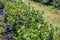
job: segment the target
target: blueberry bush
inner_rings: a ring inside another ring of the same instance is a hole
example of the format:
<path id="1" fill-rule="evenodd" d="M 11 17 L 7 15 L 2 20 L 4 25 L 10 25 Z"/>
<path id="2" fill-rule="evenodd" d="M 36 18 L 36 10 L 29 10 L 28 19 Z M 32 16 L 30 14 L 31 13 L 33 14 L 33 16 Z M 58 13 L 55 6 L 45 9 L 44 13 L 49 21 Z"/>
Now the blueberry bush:
<path id="1" fill-rule="evenodd" d="M 3 21 L 4 29 L 6 29 L 2 32 L 3 36 L 3 39 L 8 40 L 59 40 L 56 35 L 56 33 L 51 23 L 49 26 L 49 23 L 44 21 L 44 19 L 42 15 L 45 13 L 43 12 L 38 12 L 40 11 L 33 9 L 35 8 L 30 8 L 29 4 L 30 6 L 30 3 L 26 4 L 21 0 L 7 0 L 9 1 L 5 1 L 4 4 L 5 5 L 4 9 L 5 15 L 5 19 L 6 19 L 4 23 Z"/>

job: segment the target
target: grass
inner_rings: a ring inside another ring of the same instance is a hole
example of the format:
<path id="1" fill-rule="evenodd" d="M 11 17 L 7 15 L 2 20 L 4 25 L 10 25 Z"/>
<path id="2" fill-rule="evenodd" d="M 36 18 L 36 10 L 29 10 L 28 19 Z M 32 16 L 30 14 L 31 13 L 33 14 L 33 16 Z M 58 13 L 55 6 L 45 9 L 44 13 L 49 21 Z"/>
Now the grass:
<path id="1" fill-rule="evenodd" d="M 28 2 L 30 2 L 30 7 L 40 11 L 40 12 L 44 12 L 43 18 L 44 17 L 45 21 L 49 22 L 50 23 L 54 24 L 54 26 L 57 26 L 60 27 L 60 10 L 58 10 L 52 6 L 45 6 L 39 3 L 36 3 L 32 1 L 29 1 L 29 0 L 23 0 L 27 4 Z M 39 24 L 36 25 L 40 26 Z M 2 36 L 1 34 L 0 36 Z M 0 30 L 1 30 L 1 29 Z M 59 29 L 60 30 L 60 29 Z M 1 31 L 0 32 L 1 32 Z M 0 40 L 1 40 L 1 39 Z"/>
<path id="2" fill-rule="evenodd" d="M 35 8 L 35 9 L 40 11 L 43 12 L 44 12 L 43 18 L 44 17 L 47 22 L 48 20 L 48 22 L 60 27 L 60 10 L 58 10 L 53 6 L 49 5 L 51 6 L 45 6 L 37 2 L 35 2 L 28 0 L 24 0 L 26 1 L 22 0 L 26 3 L 30 2 L 30 7 Z"/>
<path id="3" fill-rule="evenodd" d="M 59 35 L 60 31 L 60 10 L 58 10 L 53 6 L 45 6 L 37 2 L 35 2 L 27 0 L 22 0 L 26 3 L 30 2 L 30 7 L 34 8 L 35 9 L 41 11 L 39 12 L 44 12 L 44 15 L 43 16 L 45 20 L 46 21 L 52 24 L 53 24 L 54 27 L 58 29 L 56 32 L 59 38 L 60 38 L 60 33 Z"/>

